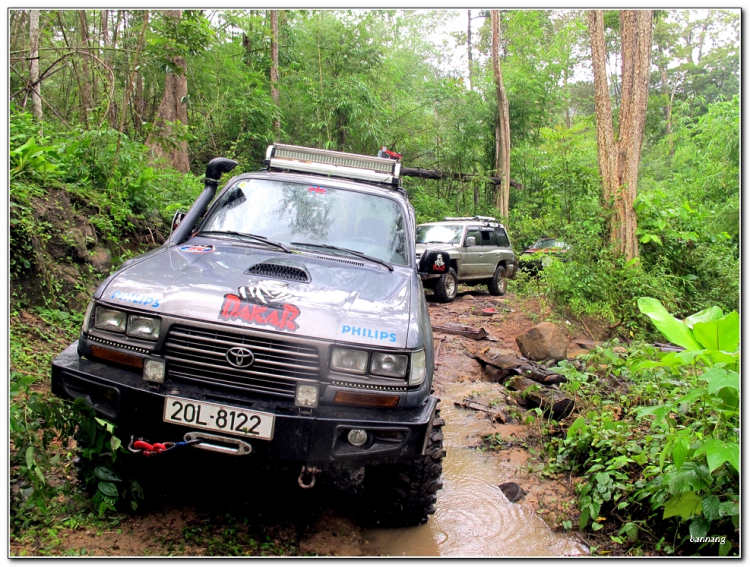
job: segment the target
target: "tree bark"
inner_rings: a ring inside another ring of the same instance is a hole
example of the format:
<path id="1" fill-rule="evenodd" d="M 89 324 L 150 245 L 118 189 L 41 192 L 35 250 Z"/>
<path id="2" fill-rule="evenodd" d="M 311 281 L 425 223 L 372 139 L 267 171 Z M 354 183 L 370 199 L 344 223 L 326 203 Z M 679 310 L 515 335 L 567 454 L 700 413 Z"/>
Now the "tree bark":
<path id="1" fill-rule="evenodd" d="M 92 107 L 91 82 L 91 76 L 89 66 L 89 58 L 88 51 L 84 48 L 81 62 L 82 74 L 80 99 L 82 120 L 86 128 L 88 128 L 88 115 Z M 81 46 L 85 48 L 90 47 L 89 42 L 89 37 L 86 18 L 86 10 L 78 10 L 80 33 L 80 40 Z"/>
<path id="2" fill-rule="evenodd" d="M 614 140 L 609 89 L 606 74 L 606 50 L 604 40 L 603 11 L 589 11 L 589 27 L 594 75 L 599 172 L 601 177 L 603 199 L 613 209 L 610 224 L 610 241 L 614 246 L 617 253 L 629 260 L 638 256 L 637 222 L 633 205 L 636 195 L 638 172 L 646 115 L 650 66 L 652 11 L 646 10 L 639 11 L 627 10 L 621 11 L 621 48 L 622 58 L 621 97 L 618 140 Z"/>
<path id="3" fill-rule="evenodd" d="M 186 140 L 169 140 L 173 135 L 173 130 L 170 123 L 179 122 L 184 125 L 188 125 L 186 98 L 188 93 L 187 88 L 187 65 L 185 59 L 179 55 L 172 59 L 173 66 L 181 69 L 179 75 L 169 70 L 166 75 L 165 87 L 154 125 L 158 133 L 149 135 L 146 143 L 150 148 L 154 159 L 164 158 L 178 171 L 185 173 L 189 172 L 189 164 Z M 181 19 L 182 10 L 164 10 L 163 15 L 168 18 Z"/>
<path id="4" fill-rule="evenodd" d="M 38 50 L 39 38 L 39 10 L 30 10 L 29 25 L 30 51 L 30 65 L 29 80 L 31 87 L 31 91 L 32 109 L 35 119 L 40 122 L 43 120 L 42 102 L 41 100 L 39 78 L 39 54 Z"/>
<path id="5" fill-rule="evenodd" d="M 467 44 L 468 64 L 469 82 L 469 90 L 473 90 L 473 67 L 472 52 L 471 29 L 471 10 L 468 10 Z M 475 204 L 477 204 L 476 201 L 476 189 L 475 192 Z"/>
<path id="6" fill-rule="evenodd" d="M 279 81 L 278 62 L 278 10 L 270 10 L 271 30 L 271 59 L 270 80 L 271 94 L 273 102 L 276 105 L 278 113 L 279 105 L 279 90 L 278 85 Z M 273 122 L 275 141 L 278 142 L 280 133 L 280 122 L 277 116 Z"/>
<path id="7" fill-rule="evenodd" d="M 508 218 L 508 208 L 510 181 L 510 140 L 509 117 L 509 106 L 503 83 L 502 71 L 499 59 L 499 11 L 492 9 L 491 14 L 492 40 L 492 51 L 493 71 L 497 95 L 498 115 L 498 127 L 496 131 L 497 148 L 500 151 L 496 153 L 496 168 L 497 174 L 503 180 L 500 186 L 496 203 L 502 217 Z"/>

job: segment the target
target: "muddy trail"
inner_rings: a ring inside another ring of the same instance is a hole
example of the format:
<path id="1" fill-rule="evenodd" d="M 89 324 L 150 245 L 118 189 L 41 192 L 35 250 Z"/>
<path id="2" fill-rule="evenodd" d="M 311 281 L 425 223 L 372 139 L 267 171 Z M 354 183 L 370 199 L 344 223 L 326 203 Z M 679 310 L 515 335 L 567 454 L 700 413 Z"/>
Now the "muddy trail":
<path id="1" fill-rule="evenodd" d="M 478 362 L 466 353 L 480 353 L 499 348 L 519 353 L 514 339 L 539 322 L 539 304 L 514 297 L 492 298 L 484 291 L 462 291 L 454 303 L 445 305 L 428 300 L 433 327 L 453 323 L 484 328 L 489 336 L 481 340 L 435 331 L 436 365 L 434 386 L 446 422 L 443 488 L 438 494 L 437 510 L 426 525 L 402 529 L 385 529 L 368 523 L 357 508 L 356 501 L 322 485 L 310 490 L 299 489 L 295 473 L 248 472 L 236 463 L 216 463 L 209 459 L 180 459 L 167 465 L 167 477 L 137 513 L 121 515 L 104 527 L 64 524 L 56 529 L 53 538 L 11 538 L 11 555 L 177 556 L 238 555 L 415 556 L 491 557 L 502 556 L 575 556 L 588 554 L 588 547 L 575 532 L 561 530 L 565 520 L 578 524 L 574 488 L 570 478 L 545 478 L 536 451 L 537 425 L 523 425 L 523 408 L 508 419 L 508 423 L 498 423 L 491 414 L 458 407 L 468 400 L 491 407 L 509 395 L 502 385 L 488 381 Z M 511 503 L 498 485 L 508 482 L 517 483 L 523 491 L 518 500 Z M 495 308 L 494 316 L 482 315 L 483 308 Z M 569 332 L 564 321 L 559 326 Z"/>

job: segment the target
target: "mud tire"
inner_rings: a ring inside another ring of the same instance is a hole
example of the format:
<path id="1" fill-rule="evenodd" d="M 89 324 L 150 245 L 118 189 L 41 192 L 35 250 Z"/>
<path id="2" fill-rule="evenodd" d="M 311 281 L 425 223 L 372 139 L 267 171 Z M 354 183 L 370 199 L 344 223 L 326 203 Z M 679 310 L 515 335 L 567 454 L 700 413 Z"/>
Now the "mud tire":
<path id="1" fill-rule="evenodd" d="M 410 463 L 381 465 L 366 468 L 364 483 L 373 521 L 379 525 L 393 527 L 406 527 L 424 524 L 428 521 L 428 516 L 435 513 L 436 494 L 441 488 L 442 461 L 444 456 L 442 427 L 445 423 L 438 409 L 432 419 L 432 428 L 425 449 L 425 454 L 418 457 Z"/>
<path id="2" fill-rule="evenodd" d="M 494 296 L 500 296 L 505 295 L 507 288 L 506 270 L 504 266 L 498 265 L 493 276 L 489 281 L 487 285 L 489 293 Z"/>
<path id="3" fill-rule="evenodd" d="M 434 293 L 437 300 L 443 303 L 451 303 L 456 297 L 458 289 L 458 279 L 455 271 L 451 268 L 447 273 L 443 274 L 440 278 L 435 281 L 434 288 Z"/>

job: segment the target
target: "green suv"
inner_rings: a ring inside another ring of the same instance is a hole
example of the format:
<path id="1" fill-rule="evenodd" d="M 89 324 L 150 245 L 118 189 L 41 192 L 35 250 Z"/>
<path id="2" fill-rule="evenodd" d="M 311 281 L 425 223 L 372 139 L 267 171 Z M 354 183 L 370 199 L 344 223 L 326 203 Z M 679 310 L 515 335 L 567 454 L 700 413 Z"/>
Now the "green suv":
<path id="1" fill-rule="evenodd" d="M 491 295 L 504 295 L 507 287 L 507 278 L 515 277 L 519 265 L 511 246 L 510 240 L 504 226 L 491 217 L 477 216 L 473 217 L 445 217 L 443 221 L 421 224 L 416 229 L 416 253 L 419 273 L 425 287 L 433 290 L 437 299 L 442 302 L 452 302 L 457 294 L 458 283 L 464 282 L 470 285 L 486 284 Z"/>

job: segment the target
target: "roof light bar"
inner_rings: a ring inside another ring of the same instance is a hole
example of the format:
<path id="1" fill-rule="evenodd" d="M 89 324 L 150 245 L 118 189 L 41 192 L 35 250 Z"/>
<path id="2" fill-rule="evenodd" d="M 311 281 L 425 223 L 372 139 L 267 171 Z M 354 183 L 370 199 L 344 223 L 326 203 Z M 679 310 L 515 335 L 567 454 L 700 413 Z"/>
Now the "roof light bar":
<path id="1" fill-rule="evenodd" d="M 398 185 L 401 163 L 393 159 L 311 148 L 279 144 L 275 144 L 268 147 L 266 157 L 266 165 L 271 168 L 345 177 L 360 180 Z"/>
<path id="2" fill-rule="evenodd" d="M 497 220 L 493 217 L 481 216 L 474 216 L 472 217 L 444 217 L 444 221 L 473 221 L 471 220 L 480 221 L 485 221 L 492 222 Z"/>

